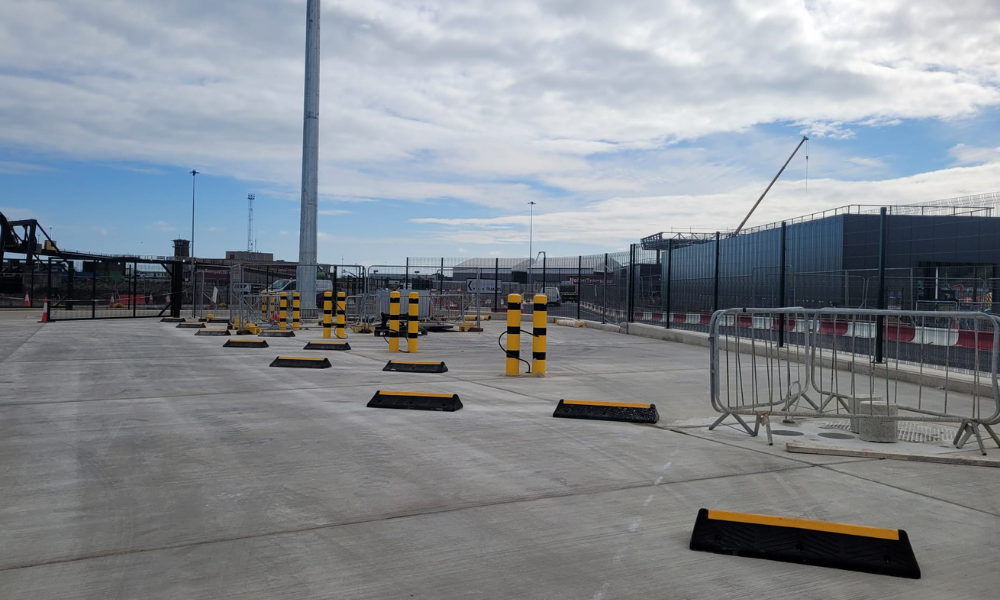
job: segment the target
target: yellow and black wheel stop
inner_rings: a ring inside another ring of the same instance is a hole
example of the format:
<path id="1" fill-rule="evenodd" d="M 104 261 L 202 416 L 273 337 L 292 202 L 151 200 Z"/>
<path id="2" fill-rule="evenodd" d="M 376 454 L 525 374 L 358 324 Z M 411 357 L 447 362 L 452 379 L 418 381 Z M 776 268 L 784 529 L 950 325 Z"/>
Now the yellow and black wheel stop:
<path id="1" fill-rule="evenodd" d="M 181 323 L 186 322 L 186 319 L 182 317 L 163 317 L 160 322 L 163 323 Z"/>
<path id="2" fill-rule="evenodd" d="M 690 549 L 744 557 L 758 558 L 916 579 L 921 577 L 920 569 L 905 531 L 784 517 L 710 510 L 702 508 L 699 512 L 690 542 Z"/>
<path id="3" fill-rule="evenodd" d="M 403 361 L 389 360 L 382 371 L 391 371 L 415 373 L 444 373 L 449 370 L 444 362 L 424 361 Z"/>
<path id="4" fill-rule="evenodd" d="M 370 408 L 385 408 L 452 412 L 461 409 L 463 405 L 457 394 L 392 391 L 384 391 L 378 390 L 366 406 Z"/>
<path id="5" fill-rule="evenodd" d="M 562 399 L 558 404 L 552 417 L 644 423 L 658 423 L 658 413 L 654 404 L 577 400 Z"/>
<path id="6" fill-rule="evenodd" d="M 224 347 L 253 348 L 267 348 L 269 346 L 266 340 L 258 339 L 237 338 L 228 340 L 223 346 Z"/>
<path id="7" fill-rule="evenodd" d="M 229 329 L 210 329 L 204 328 L 198 330 L 194 335 L 201 336 L 231 336 Z"/>
<path id="8" fill-rule="evenodd" d="M 307 350 L 319 350 L 342 351 L 346 351 L 351 349 L 349 342 L 333 341 L 309 341 L 303 348 Z"/>
<path id="9" fill-rule="evenodd" d="M 321 369 L 330 368 L 332 365 L 326 357 L 300 357 L 278 356 L 272 362 L 269 366 L 272 367 L 298 368 L 304 368 Z"/>
<path id="10" fill-rule="evenodd" d="M 198 329 L 205 328 L 205 324 L 200 322 L 181 322 L 175 327 L 179 328 Z"/>
<path id="11" fill-rule="evenodd" d="M 288 330 L 264 330 L 258 335 L 261 337 L 295 337 L 294 331 Z"/>

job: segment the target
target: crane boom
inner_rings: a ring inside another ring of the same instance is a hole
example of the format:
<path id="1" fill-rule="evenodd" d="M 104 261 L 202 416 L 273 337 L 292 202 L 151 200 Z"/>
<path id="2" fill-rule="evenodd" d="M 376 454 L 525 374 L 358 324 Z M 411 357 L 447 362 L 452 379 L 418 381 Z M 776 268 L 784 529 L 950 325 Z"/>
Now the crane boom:
<path id="1" fill-rule="evenodd" d="M 804 136 L 795 149 L 775 176 L 748 213 L 741 223 L 731 235 L 734 236 L 738 234 L 771 188 L 783 172 L 792 159 L 801 147 L 803 143 L 809 139 L 808 137 Z"/>

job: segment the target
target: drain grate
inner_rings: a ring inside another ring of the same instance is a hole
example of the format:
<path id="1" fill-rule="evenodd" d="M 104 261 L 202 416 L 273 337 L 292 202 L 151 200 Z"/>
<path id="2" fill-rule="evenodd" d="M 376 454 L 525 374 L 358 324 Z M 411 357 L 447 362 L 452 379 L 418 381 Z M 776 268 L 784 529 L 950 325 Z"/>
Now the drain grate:
<path id="1" fill-rule="evenodd" d="M 951 442 L 956 432 L 942 427 L 913 422 L 898 422 L 898 437 L 899 441 L 919 443 L 932 443 Z M 832 429 L 850 431 L 849 419 L 835 421 L 818 423 L 821 429 Z"/>

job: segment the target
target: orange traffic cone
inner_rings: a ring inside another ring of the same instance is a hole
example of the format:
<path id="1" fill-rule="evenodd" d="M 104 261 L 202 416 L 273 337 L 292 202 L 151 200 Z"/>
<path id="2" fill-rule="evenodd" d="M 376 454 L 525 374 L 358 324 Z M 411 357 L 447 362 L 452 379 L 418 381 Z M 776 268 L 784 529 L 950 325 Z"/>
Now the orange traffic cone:
<path id="1" fill-rule="evenodd" d="M 24 300 L 24 307 L 30 307 L 31 303 L 28 292 L 26 292 Z"/>
<path id="2" fill-rule="evenodd" d="M 43 307 L 43 312 L 41 320 L 41 323 L 48 323 L 49 308 L 48 299 L 46 296 Z"/>

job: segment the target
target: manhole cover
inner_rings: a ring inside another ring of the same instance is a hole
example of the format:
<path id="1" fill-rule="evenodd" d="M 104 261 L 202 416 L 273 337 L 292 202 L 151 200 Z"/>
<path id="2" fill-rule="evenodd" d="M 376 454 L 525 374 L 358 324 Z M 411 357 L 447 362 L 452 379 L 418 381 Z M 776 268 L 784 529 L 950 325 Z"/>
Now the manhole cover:
<path id="1" fill-rule="evenodd" d="M 804 434 L 798 431 L 784 430 L 772 430 L 772 435 L 787 436 L 800 436 Z"/>
<path id="2" fill-rule="evenodd" d="M 832 439 L 855 439 L 854 435 L 838 433 L 830 432 L 823 432 L 818 434 L 821 437 Z"/>

